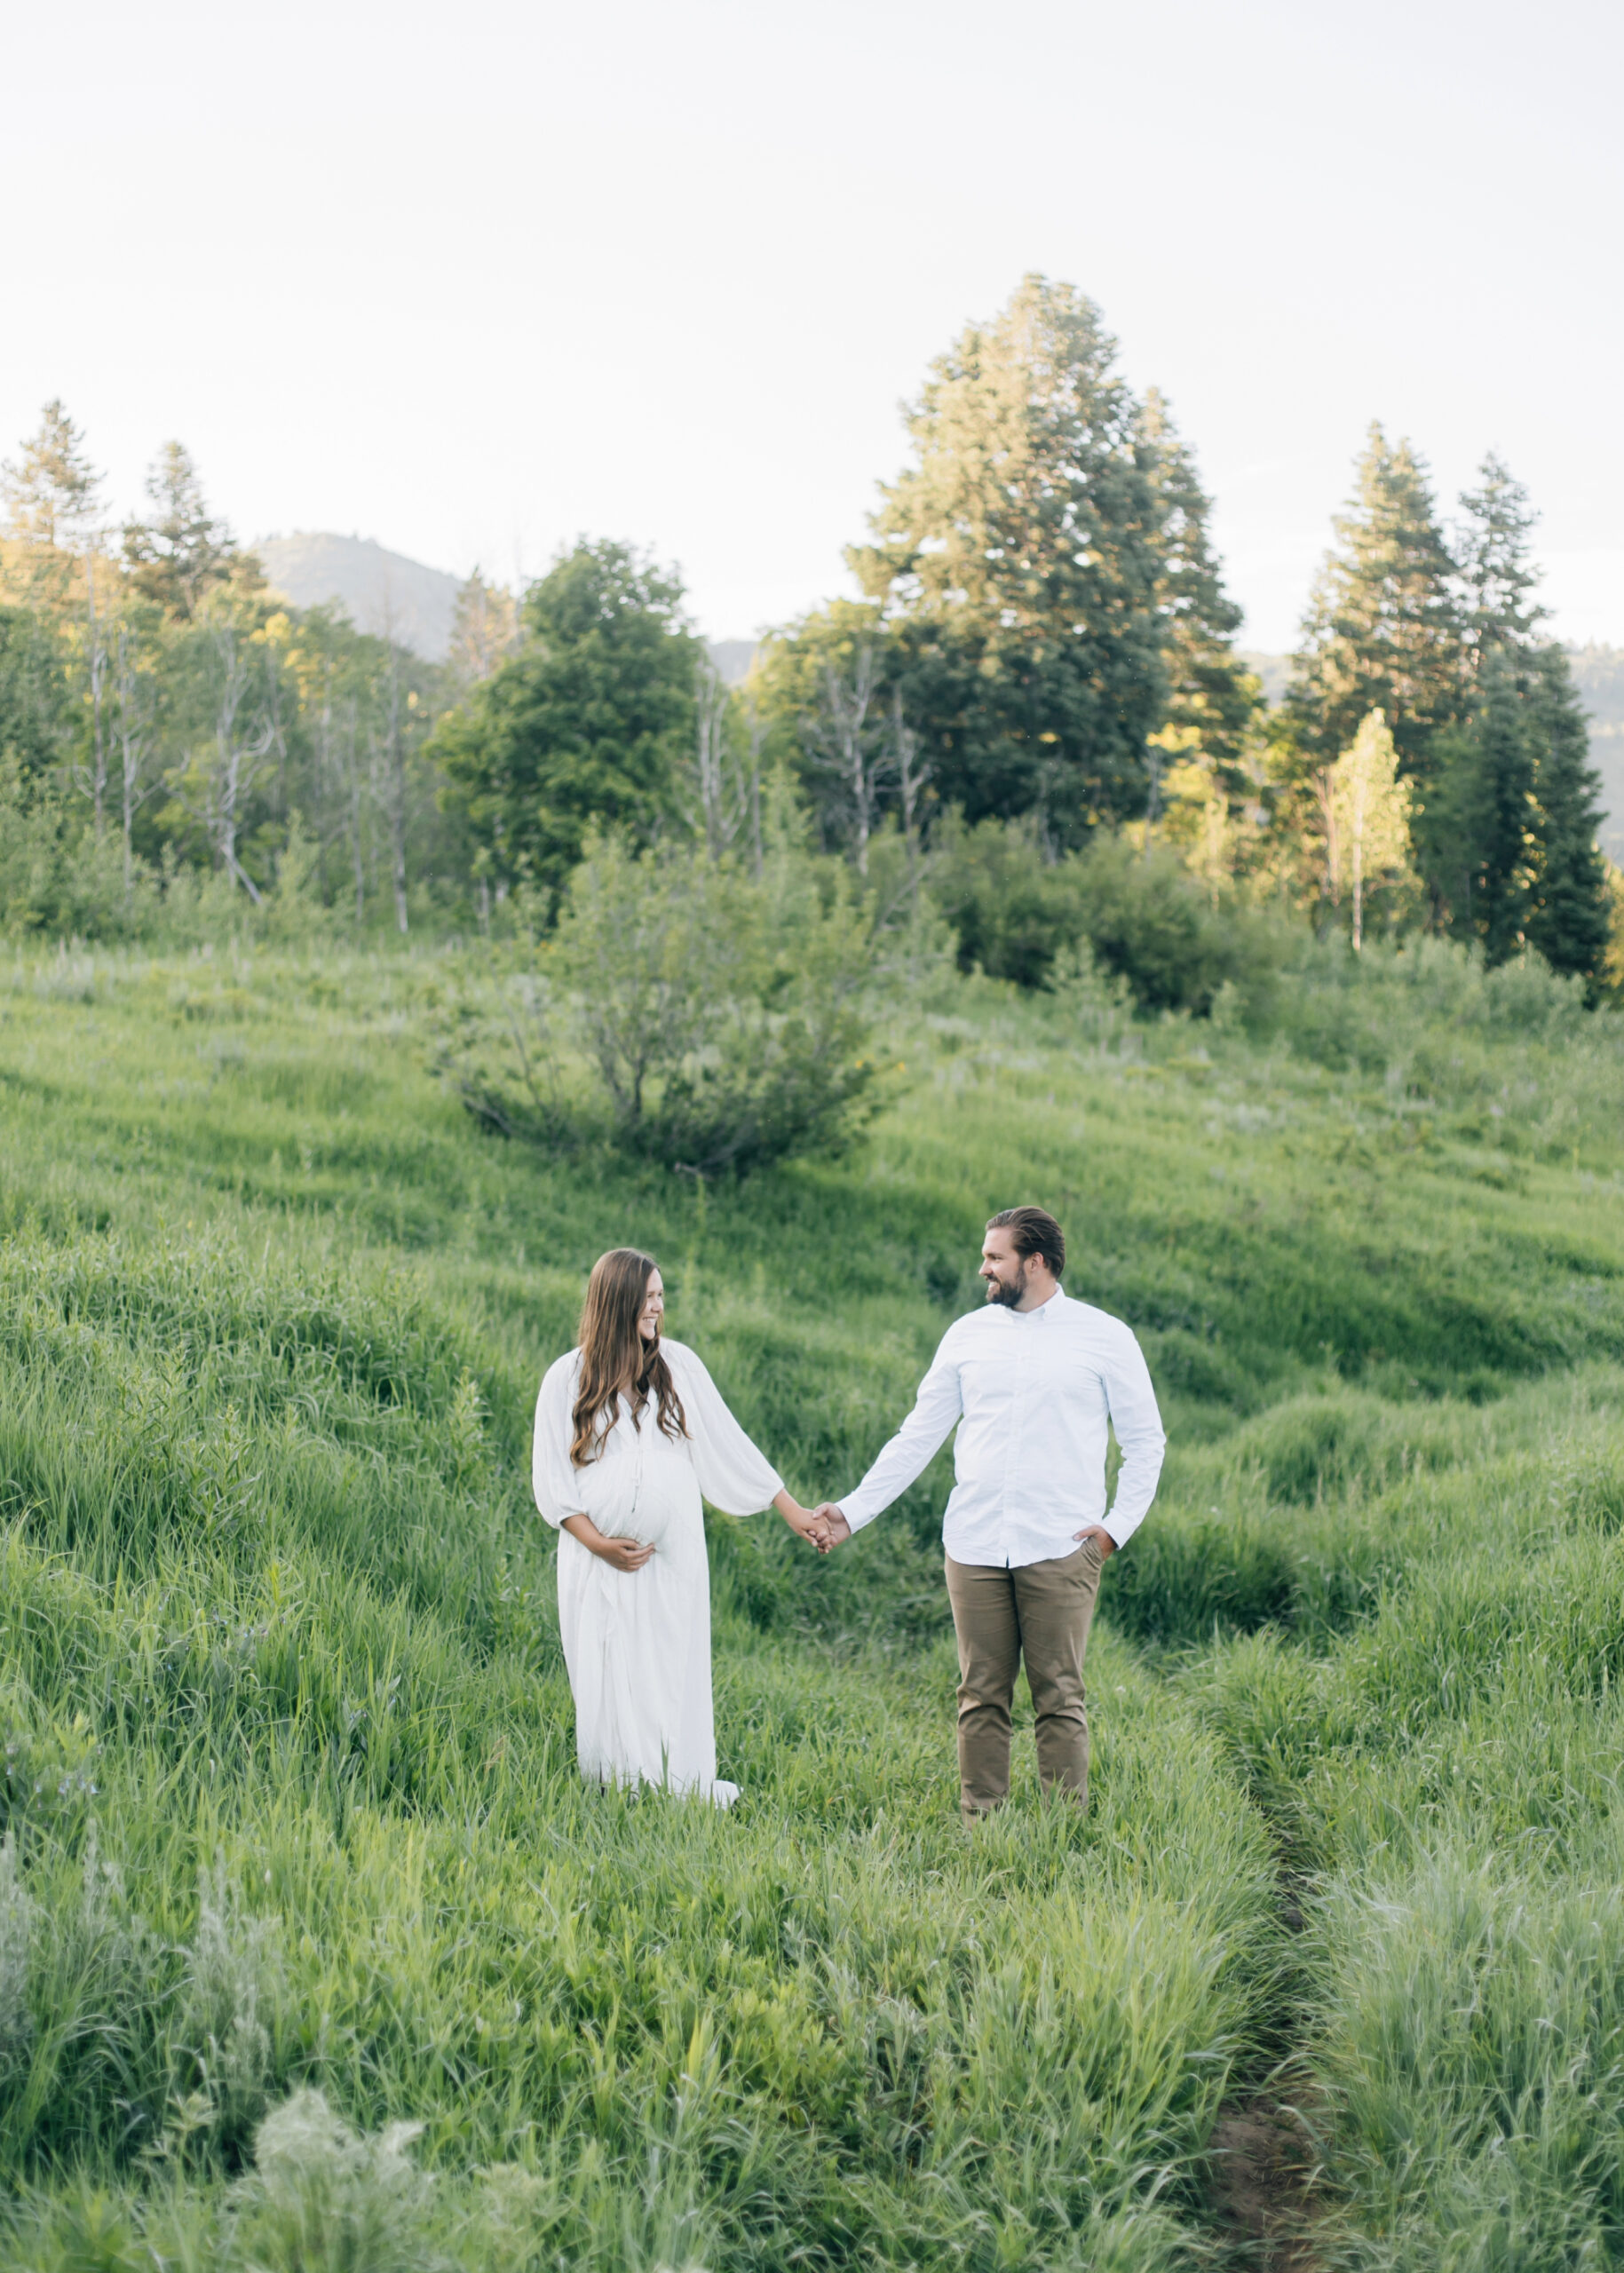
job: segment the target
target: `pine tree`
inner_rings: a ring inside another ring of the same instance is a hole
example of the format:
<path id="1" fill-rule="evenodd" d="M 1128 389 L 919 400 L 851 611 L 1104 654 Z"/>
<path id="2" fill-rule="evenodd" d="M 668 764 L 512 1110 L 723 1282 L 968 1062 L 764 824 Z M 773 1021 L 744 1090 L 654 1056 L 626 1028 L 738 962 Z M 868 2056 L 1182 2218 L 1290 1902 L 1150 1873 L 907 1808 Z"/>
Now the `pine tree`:
<path id="1" fill-rule="evenodd" d="M 1244 767 L 1244 747 L 1261 701 L 1258 683 L 1245 669 L 1232 645 L 1244 613 L 1226 594 L 1209 534 L 1210 503 L 1200 485 L 1192 454 L 1178 434 L 1158 390 L 1147 394 L 1139 428 L 1159 504 L 1159 606 L 1163 621 L 1169 698 L 1158 738 L 1170 752 L 1198 753 L 1231 804 L 1247 800 L 1253 788 Z"/>
<path id="2" fill-rule="evenodd" d="M 1534 658 L 1526 701 L 1527 739 L 1532 749 L 1538 870 L 1526 923 L 1527 939 L 1557 970 L 1581 975 L 1596 986 L 1608 952 L 1611 931 L 1611 898 L 1606 865 L 1596 841 L 1602 815 L 1599 778 L 1589 764 L 1588 727 L 1565 650 L 1552 643 L 1541 648 Z"/>
<path id="3" fill-rule="evenodd" d="M 1390 445 L 1379 424 L 1373 424 L 1348 510 L 1334 524 L 1337 543 L 1325 562 L 1304 625 L 1287 698 L 1288 712 L 1305 747 L 1327 764 L 1351 744 L 1363 717 L 1378 708 L 1389 723 L 1404 778 L 1427 780 L 1433 741 L 1461 707 L 1462 659 L 1461 613 L 1453 589 L 1456 570 L 1438 525 L 1423 463 L 1406 441 Z"/>
<path id="4" fill-rule="evenodd" d="M 1537 522 L 1526 492 L 1496 453 L 1489 452 L 1479 467 L 1479 487 L 1462 494 L 1460 502 L 1469 518 L 1457 532 L 1455 546 L 1460 582 L 1465 596 L 1463 614 L 1469 655 L 1475 668 L 1495 648 L 1527 646 L 1548 611 L 1533 598 L 1540 574 L 1530 558 L 1532 532 Z"/>
<path id="5" fill-rule="evenodd" d="M 11 531 L 33 550 L 69 554 L 79 550 L 96 511 L 101 479 L 85 452 L 83 435 L 57 398 L 44 405 L 37 434 L 23 445 L 20 459 L 0 465 L 0 488 L 6 503 Z"/>
<path id="6" fill-rule="evenodd" d="M 910 661 L 903 703 L 923 733 L 941 794 L 970 813 L 1034 812 L 1051 847 L 1079 841 L 1092 826 L 1144 812 L 1148 786 L 1145 741 L 1162 718 L 1167 699 L 1161 503 L 1138 403 L 1114 368 L 1116 348 L 1093 304 L 1071 288 L 1030 275 L 992 323 L 970 326 L 935 364 L 908 422 L 916 463 L 883 491 L 871 543 L 847 553 L 862 588 L 901 633 Z"/>
<path id="7" fill-rule="evenodd" d="M 1477 934 L 1490 962 L 1499 962 L 1532 944 L 1557 969 L 1596 979 L 1607 947 L 1610 915 L 1604 862 L 1598 850 L 1599 782 L 1589 766 L 1587 726 L 1565 651 L 1537 635 L 1546 612 L 1537 600 L 1538 571 L 1530 556 L 1535 519 L 1525 489 L 1493 453 L 1481 466 L 1478 487 L 1461 498 L 1467 518 L 1458 535 L 1466 697 L 1462 724 L 1438 738 L 1418 834 L 1439 915 Z"/>
<path id="8" fill-rule="evenodd" d="M 136 590 L 159 606 L 171 621 L 193 622 L 210 589 L 227 582 L 243 563 L 228 527 L 209 511 L 196 468 L 185 447 L 174 440 L 165 444 L 147 477 L 146 491 L 154 512 L 147 521 L 127 524 L 123 533 L 124 551 Z"/>
<path id="9" fill-rule="evenodd" d="M 1441 745 L 1438 781 L 1428 803 L 1427 858 L 1439 871 L 1452 928 L 1476 932 L 1492 965 L 1505 961 L 1524 946 L 1538 861 L 1533 798 L 1534 779 L 1524 704 L 1525 687 L 1517 659 L 1502 651 L 1487 654 L 1478 677 L 1470 721 Z"/>

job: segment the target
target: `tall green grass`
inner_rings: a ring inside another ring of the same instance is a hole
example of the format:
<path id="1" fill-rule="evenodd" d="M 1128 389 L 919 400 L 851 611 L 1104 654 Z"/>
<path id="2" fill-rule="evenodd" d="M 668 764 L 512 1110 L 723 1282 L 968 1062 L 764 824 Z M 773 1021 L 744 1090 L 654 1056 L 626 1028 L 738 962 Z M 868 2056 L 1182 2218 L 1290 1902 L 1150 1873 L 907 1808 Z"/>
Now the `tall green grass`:
<path id="1" fill-rule="evenodd" d="M 1061 994 L 1029 1004 L 978 981 L 898 1020 L 887 1111 L 862 1153 L 705 1191 L 592 1158 L 557 1168 L 477 1132 L 426 1073 L 422 1047 L 445 961 L 236 956 L 19 964 L 0 993 L 0 2149 L 18 2265 L 421 2266 L 1164 2268 L 1211 2251 L 1207 2154 L 1218 2107 L 1282 2063 L 1322 2135 L 1329 2179 L 1322 2250 L 1371 2266 L 1604 2264 L 1617 2257 L 1617 1732 L 1624 1510 L 1624 1057 L 1609 1026 L 1477 998 L 1454 967 L 1320 975 L 1355 1049 L 1315 1021 L 1265 1049 L 1225 1027 L 1133 1026 Z M 985 1215 L 1023 1196 L 1056 1206 L 1071 1234 L 1070 1287 L 1135 1321 L 1164 1392 L 1173 1443 L 1161 1502 L 1107 1577 L 1091 1664 L 1097 1766 L 1088 1822 L 1040 1802 L 1026 1738 L 1012 1807 L 970 1839 L 957 1821 L 939 1519 L 946 1462 L 848 1550 L 820 1563 L 774 1525 L 711 1521 L 720 1751 L 746 1795 L 729 1817 L 581 1789 L 543 1532 L 527 1497 L 528 1408 L 597 1251 L 631 1239 L 661 1256 L 673 1319 L 804 1496 L 846 1487 L 898 1418 L 944 1325 L 969 1303 Z"/>

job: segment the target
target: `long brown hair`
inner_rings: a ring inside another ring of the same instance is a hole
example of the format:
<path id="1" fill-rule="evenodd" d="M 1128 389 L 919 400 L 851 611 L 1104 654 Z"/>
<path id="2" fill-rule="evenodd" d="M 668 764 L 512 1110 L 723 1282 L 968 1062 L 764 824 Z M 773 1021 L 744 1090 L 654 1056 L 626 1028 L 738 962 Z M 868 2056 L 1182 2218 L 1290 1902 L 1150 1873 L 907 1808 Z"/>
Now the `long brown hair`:
<path id="1" fill-rule="evenodd" d="M 650 1344 L 639 1334 L 638 1321 L 646 1302 L 649 1280 L 658 1267 L 652 1257 L 636 1249 L 618 1248 L 601 1255 L 590 1274 L 578 1333 L 582 1358 L 573 1413 L 572 1465 L 583 1466 L 597 1457 L 614 1421 L 619 1396 L 626 1394 L 638 1410 L 647 1395 L 655 1397 L 659 1428 L 674 1441 L 686 1435 L 685 1416 L 658 1337 Z"/>

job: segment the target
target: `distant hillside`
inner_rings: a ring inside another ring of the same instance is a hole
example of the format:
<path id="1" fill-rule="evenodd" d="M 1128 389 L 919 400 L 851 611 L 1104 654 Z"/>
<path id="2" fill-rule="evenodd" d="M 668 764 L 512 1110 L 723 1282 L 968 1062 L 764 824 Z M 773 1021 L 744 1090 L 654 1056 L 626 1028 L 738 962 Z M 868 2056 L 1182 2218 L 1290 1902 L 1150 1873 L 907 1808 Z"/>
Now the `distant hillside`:
<path id="1" fill-rule="evenodd" d="M 300 532 L 261 540 L 254 547 L 273 585 L 294 606 L 301 608 L 337 601 L 360 631 L 391 636 L 427 660 L 440 662 L 448 654 L 459 579 L 384 549 L 373 539 Z"/>
<path id="2" fill-rule="evenodd" d="M 294 606 L 303 608 L 337 601 L 360 631 L 384 636 L 389 633 L 427 661 L 443 661 L 448 651 L 459 580 L 453 575 L 385 550 L 376 540 L 321 533 L 298 533 L 261 539 L 253 546 L 272 585 Z M 709 641 L 709 653 L 726 684 L 740 684 L 748 672 L 757 645 L 751 640 Z"/>
<path id="3" fill-rule="evenodd" d="M 1238 651 L 1240 662 L 1261 680 L 1264 700 L 1271 705 L 1278 703 L 1283 697 L 1290 672 L 1291 660 L 1288 656 L 1271 654 L 1256 651 Z"/>
<path id="4" fill-rule="evenodd" d="M 1604 849 L 1614 862 L 1624 867 L 1624 648 L 1595 644 L 1568 650 L 1580 692 L 1591 717 L 1589 744 L 1591 758 L 1602 778 L 1605 819 L 1600 836 Z"/>

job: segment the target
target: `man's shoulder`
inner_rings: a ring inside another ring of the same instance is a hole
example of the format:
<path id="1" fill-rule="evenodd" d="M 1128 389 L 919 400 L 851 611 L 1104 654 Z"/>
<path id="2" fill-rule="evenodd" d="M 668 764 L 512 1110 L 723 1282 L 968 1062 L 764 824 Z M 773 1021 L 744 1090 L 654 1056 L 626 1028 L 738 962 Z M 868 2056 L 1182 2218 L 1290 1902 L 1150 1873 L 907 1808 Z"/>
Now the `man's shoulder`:
<path id="1" fill-rule="evenodd" d="M 1067 1295 L 1065 1315 L 1067 1322 L 1079 1335 L 1098 1342 L 1115 1343 L 1119 1345 L 1137 1344 L 1137 1334 L 1126 1321 L 1105 1311 L 1073 1296 Z"/>

